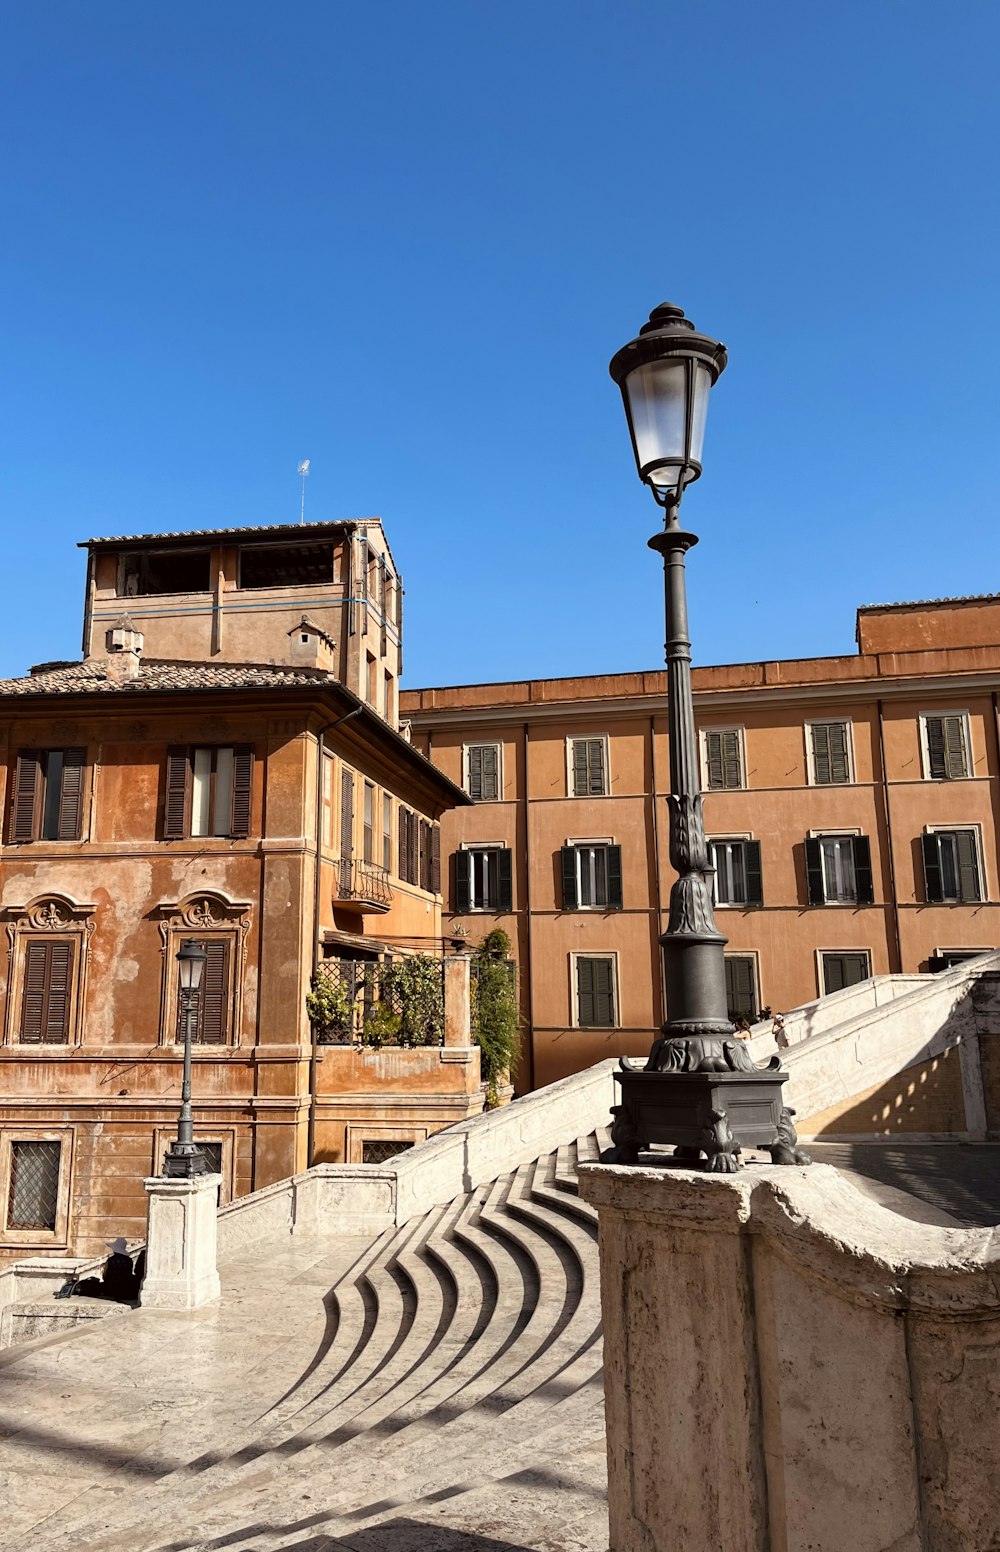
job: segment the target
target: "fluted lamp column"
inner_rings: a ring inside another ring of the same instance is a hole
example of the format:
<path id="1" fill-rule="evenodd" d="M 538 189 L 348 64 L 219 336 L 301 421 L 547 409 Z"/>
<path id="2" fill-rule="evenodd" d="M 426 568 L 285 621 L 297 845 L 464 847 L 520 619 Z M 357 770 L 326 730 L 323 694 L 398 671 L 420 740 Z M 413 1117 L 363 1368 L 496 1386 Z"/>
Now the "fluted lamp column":
<path id="1" fill-rule="evenodd" d="M 782 1105 L 780 1059 L 758 1072 L 728 1017 L 722 935 L 715 920 L 703 814 L 691 680 L 691 645 L 688 628 L 685 559 L 698 537 L 679 525 L 679 507 L 686 487 L 700 477 L 709 394 L 728 363 L 726 347 L 697 331 L 678 306 L 662 303 L 634 339 L 616 353 L 610 364 L 611 376 L 621 389 L 638 473 L 664 511 L 664 528 L 648 541 L 664 560 L 670 781 L 669 810 L 669 857 L 677 876 L 670 893 L 668 927 L 662 936 L 668 1015 L 643 1068 L 624 1058 L 615 1076 L 620 1092 L 612 1130 L 614 1160 L 631 1164 L 654 1143 L 674 1143 L 679 1158 L 692 1164 L 705 1157 L 711 1170 L 732 1171 L 741 1167 L 743 1146 L 767 1148 L 775 1162 L 809 1162 L 797 1148 L 791 1113 Z"/>

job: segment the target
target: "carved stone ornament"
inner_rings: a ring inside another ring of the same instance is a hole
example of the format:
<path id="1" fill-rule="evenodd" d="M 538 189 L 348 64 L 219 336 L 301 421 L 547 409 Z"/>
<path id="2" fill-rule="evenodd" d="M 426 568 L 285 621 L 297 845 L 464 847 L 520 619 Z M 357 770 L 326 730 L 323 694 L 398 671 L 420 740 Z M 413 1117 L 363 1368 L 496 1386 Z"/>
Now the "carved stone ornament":
<path id="1" fill-rule="evenodd" d="M 234 901 L 217 891 L 199 891 L 178 902 L 162 902 L 158 908 L 164 918 L 158 923 L 162 942 L 161 952 L 166 953 L 172 936 L 187 931 L 197 933 L 230 930 L 238 935 L 241 960 L 245 962 L 251 915 L 251 904 L 244 901 Z"/>

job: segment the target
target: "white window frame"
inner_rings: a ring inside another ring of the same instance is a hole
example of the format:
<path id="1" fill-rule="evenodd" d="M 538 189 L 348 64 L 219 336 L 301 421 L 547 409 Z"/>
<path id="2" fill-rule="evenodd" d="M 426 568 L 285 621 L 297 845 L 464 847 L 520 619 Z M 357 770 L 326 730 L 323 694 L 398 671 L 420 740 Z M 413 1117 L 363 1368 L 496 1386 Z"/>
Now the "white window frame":
<path id="1" fill-rule="evenodd" d="M 478 803 L 499 802 L 503 800 L 504 786 L 503 759 L 503 744 L 500 740 L 486 739 L 484 740 L 474 740 L 463 743 L 462 768 L 462 786 L 467 795 L 471 796 L 470 785 L 470 752 L 472 748 L 492 747 L 497 751 L 497 797 L 493 799 L 473 799 Z"/>
<path id="2" fill-rule="evenodd" d="M 566 796 L 580 800 L 611 796 L 610 745 L 608 733 L 581 733 L 574 735 L 566 735 Z M 604 746 L 603 761 L 605 784 L 605 791 L 600 794 L 589 793 L 585 794 L 576 794 L 573 789 L 573 744 L 577 741 L 593 742 L 600 740 Z"/>
<path id="3" fill-rule="evenodd" d="M 748 790 L 745 726 L 741 724 L 710 724 L 698 728 L 700 769 L 702 792 L 706 795 L 727 791 L 731 792 Z M 709 783 L 707 737 L 708 733 L 726 733 L 735 732 L 738 737 L 738 745 L 741 782 L 736 788 L 710 788 Z"/>
<path id="4" fill-rule="evenodd" d="M 952 708 L 947 710 L 931 709 L 919 712 L 919 724 L 923 780 L 945 782 L 971 779 L 974 774 L 974 765 L 969 710 Z M 967 773 L 965 777 L 933 777 L 930 773 L 930 764 L 926 724 L 928 718 L 958 717 L 963 721 Z"/>
<path id="5" fill-rule="evenodd" d="M 807 778 L 807 785 L 822 787 L 841 787 L 855 784 L 856 778 L 853 719 L 849 717 L 830 716 L 808 718 L 803 724 Z M 840 724 L 846 727 L 846 743 L 848 778 L 845 783 L 819 783 L 816 778 L 813 745 L 811 730 L 814 725 L 829 725 Z M 851 832 L 822 832 L 825 833 L 848 833 L 861 834 L 859 830 Z"/>
<path id="6" fill-rule="evenodd" d="M 714 834 L 706 836 L 706 846 L 711 847 L 717 844 L 740 843 L 756 839 L 751 831 L 745 832 L 727 832 L 723 834 Z M 734 902 L 718 900 L 716 884 L 717 870 L 712 869 L 712 889 L 713 905 L 720 909 L 748 909 L 746 902 L 739 904 Z"/>
<path id="7" fill-rule="evenodd" d="M 857 946 L 842 947 L 829 945 L 815 950 L 816 968 L 816 983 L 819 997 L 838 995 L 838 993 L 826 993 L 825 988 L 825 981 L 823 965 L 823 956 L 827 954 L 836 955 L 866 955 L 868 964 L 868 975 L 861 980 L 869 979 L 874 975 L 872 948 Z M 851 987 L 840 989 L 844 991 L 850 991 Z"/>
<path id="8" fill-rule="evenodd" d="M 504 841 L 485 841 L 474 840 L 461 842 L 458 848 L 459 851 L 501 851 L 510 848 L 508 843 Z M 469 914 L 476 914 L 497 915 L 498 913 L 494 906 L 472 904 L 470 899 Z M 470 898 L 472 889 L 472 875 L 470 871 Z"/>
<path id="9" fill-rule="evenodd" d="M 619 955 L 617 950 L 589 950 L 587 951 L 571 951 L 569 955 L 571 1009 L 571 1027 L 597 1034 L 604 1032 L 609 1033 L 622 1028 L 622 1011 L 620 997 Z M 577 962 L 583 959 L 610 959 L 612 963 L 612 993 L 614 1001 L 614 1023 L 608 1026 L 581 1025 L 579 1019 L 579 1010 Z"/>
<path id="10" fill-rule="evenodd" d="M 960 831 L 971 832 L 974 837 L 981 893 L 978 901 L 936 901 L 928 903 L 928 909 L 940 905 L 951 905 L 976 906 L 990 902 L 990 897 L 984 857 L 982 826 L 979 822 L 942 822 L 924 826 L 924 834 L 954 833 Z"/>
<path id="11" fill-rule="evenodd" d="M 762 995 L 759 951 L 756 949 L 741 948 L 732 950 L 729 954 L 724 952 L 723 958 L 748 958 L 753 961 L 754 991 L 756 1002 L 755 1012 L 759 1012 L 762 1006 Z"/>
<path id="12" fill-rule="evenodd" d="M 968 955 L 970 957 L 997 952 L 996 946 L 973 947 L 957 945 L 950 945 L 942 946 L 938 945 L 932 950 L 932 957 L 942 957 L 952 954 Z"/>
<path id="13" fill-rule="evenodd" d="M 43 1126 L 33 1127 L 29 1124 L 4 1124 L 0 1129 L 0 1237 L 0 1245 L 14 1247 L 67 1248 L 69 1241 L 69 1213 L 75 1134 L 73 1126 Z M 12 1144 L 20 1142 L 58 1142 L 60 1147 L 55 1226 L 54 1230 L 38 1229 L 13 1229 L 7 1227 L 12 1165 Z"/>

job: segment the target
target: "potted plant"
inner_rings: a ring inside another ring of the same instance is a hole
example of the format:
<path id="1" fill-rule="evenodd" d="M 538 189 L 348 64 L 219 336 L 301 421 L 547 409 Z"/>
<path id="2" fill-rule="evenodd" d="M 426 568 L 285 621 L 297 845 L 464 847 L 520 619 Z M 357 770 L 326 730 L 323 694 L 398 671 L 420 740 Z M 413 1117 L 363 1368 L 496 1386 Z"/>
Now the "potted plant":
<path id="1" fill-rule="evenodd" d="M 480 1049 L 481 1073 L 486 1090 L 486 1108 L 496 1108 L 502 1101 L 501 1091 L 509 1084 L 510 1072 L 520 1053 L 521 1023 L 516 994 L 514 968 L 510 955 L 510 938 L 499 928 L 489 933 L 479 945 L 473 957 L 473 1036 Z"/>

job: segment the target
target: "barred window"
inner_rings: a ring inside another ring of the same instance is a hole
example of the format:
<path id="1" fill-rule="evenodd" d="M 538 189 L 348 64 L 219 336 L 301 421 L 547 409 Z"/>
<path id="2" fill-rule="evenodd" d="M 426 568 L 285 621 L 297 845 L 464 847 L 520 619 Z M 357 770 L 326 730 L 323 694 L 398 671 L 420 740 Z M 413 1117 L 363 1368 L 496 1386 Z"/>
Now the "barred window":
<path id="1" fill-rule="evenodd" d="M 10 1177 L 5 1227 L 9 1230 L 55 1230 L 57 1216 L 61 1144 L 57 1141 L 14 1140 L 10 1145 Z"/>

